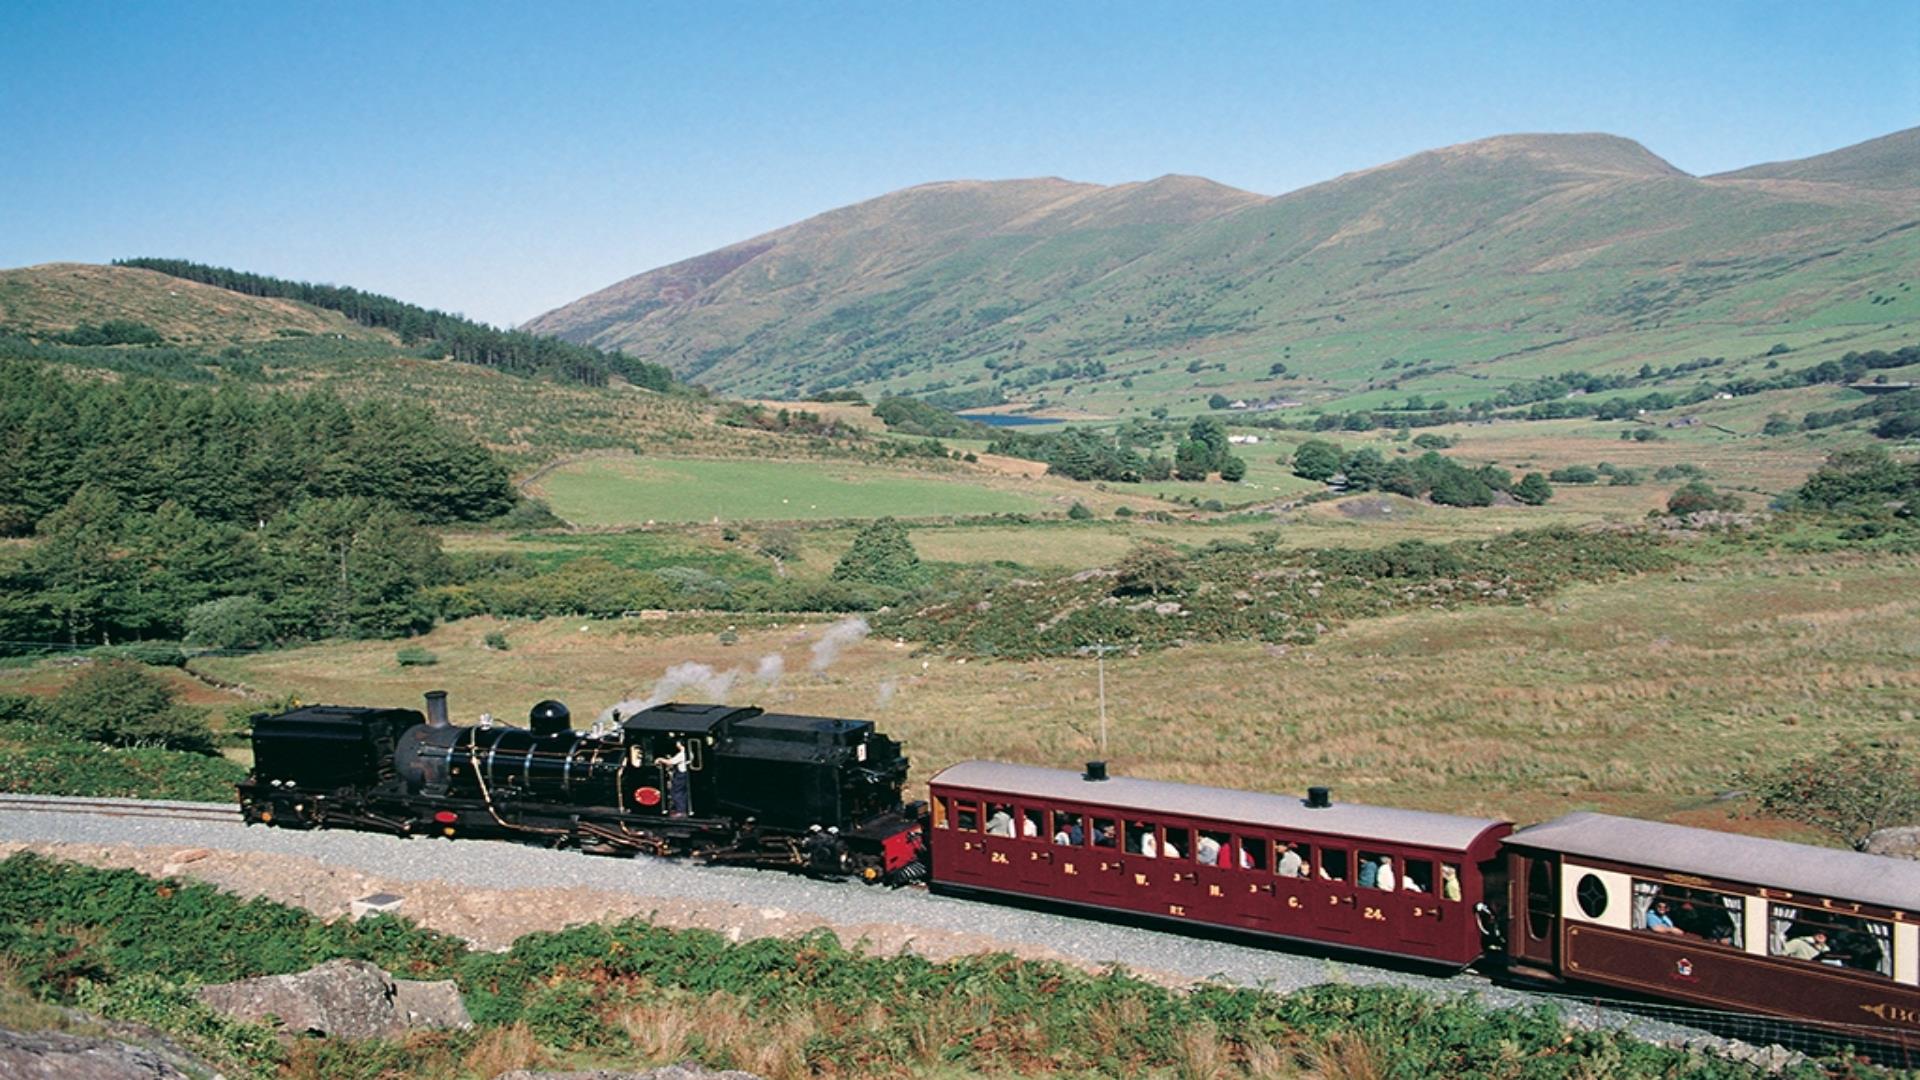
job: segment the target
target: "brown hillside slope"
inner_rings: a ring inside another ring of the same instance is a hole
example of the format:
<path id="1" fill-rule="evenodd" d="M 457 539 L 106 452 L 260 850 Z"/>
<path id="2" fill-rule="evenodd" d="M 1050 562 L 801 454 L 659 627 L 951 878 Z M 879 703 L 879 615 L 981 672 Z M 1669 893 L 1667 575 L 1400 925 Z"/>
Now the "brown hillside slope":
<path id="1" fill-rule="evenodd" d="M 287 333 L 338 334 L 357 339 L 385 339 L 382 333 L 354 323 L 335 312 L 324 311 L 290 300 L 251 297 L 144 269 L 73 263 L 51 263 L 0 271 L 0 329 L 39 336 L 68 330 L 79 324 L 123 319 L 147 324 L 173 344 L 206 345 L 268 340 Z"/>

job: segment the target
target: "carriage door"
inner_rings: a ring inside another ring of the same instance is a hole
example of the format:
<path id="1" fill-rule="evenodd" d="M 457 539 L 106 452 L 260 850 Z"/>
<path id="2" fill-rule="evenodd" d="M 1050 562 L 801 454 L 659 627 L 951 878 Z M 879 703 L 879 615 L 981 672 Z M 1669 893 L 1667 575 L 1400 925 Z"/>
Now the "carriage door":
<path id="1" fill-rule="evenodd" d="M 953 831 L 954 875 L 964 880 L 978 882 L 989 880 L 992 876 L 983 831 L 983 809 L 980 801 L 955 797 L 953 801 L 952 825 Z"/>
<path id="2" fill-rule="evenodd" d="M 1014 855 L 1014 869 L 1021 885 L 1027 891 L 1042 894 L 1053 892 L 1059 875 L 1055 867 L 1055 852 L 1047 812 L 1030 805 L 1021 805 L 1015 815 L 1018 834 Z"/>
<path id="3" fill-rule="evenodd" d="M 1309 903 L 1314 913 L 1314 923 L 1319 929 L 1344 934 L 1352 932 L 1358 920 L 1358 906 L 1349 849 L 1324 844 L 1319 851 L 1316 878 L 1309 892 Z"/>
<path id="4" fill-rule="evenodd" d="M 1416 856 L 1401 859 L 1400 891 L 1395 918 L 1402 940 L 1411 944 L 1436 945 L 1442 941 L 1442 925 L 1441 884 L 1437 876 L 1434 860 Z"/>
<path id="5" fill-rule="evenodd" d="M 1536 964 L 1548 970 L 1556 970 L 1559 933 L 1557 869 L 1553 858 L 1533 855 L 1515 855 L 1516 866 L 1509 887 L 1515 917 L 1510 932 L 1512 953 L 1518 959 Z"/>

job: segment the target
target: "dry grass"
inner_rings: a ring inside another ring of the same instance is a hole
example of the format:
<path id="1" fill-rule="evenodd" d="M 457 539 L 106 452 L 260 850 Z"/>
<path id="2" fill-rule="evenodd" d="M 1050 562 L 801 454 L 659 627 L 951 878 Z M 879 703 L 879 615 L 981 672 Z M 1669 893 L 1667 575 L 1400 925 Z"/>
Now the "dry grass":
<path id="1" fill-rule="evenodd" d="M 708 1059 L 724 1055 L 735 1067 L 772 1080 L 804 1080 L 814 1074 L 806 1052 L 807 1044 L 824 1026 L 820 1017 L 797 1009 L 772 1017 L 758 1015 L 742 998 L 719 991 L 705 997 L 674 995 L 649 986 L 638 985 L 627 990 L 639 993 L 639 999 L 609 1006 L 606 1020 L 628 1036 L 639 1059 L 649 1062 L 674 1063 L 694 1057 Z"/>
<path id="2" fill-rule="evenodd" d="M 481 1077 L 494 1077 L 512 1070 L 538 1068 L 549 1064 L 547 1052 L 536 1035 L 521 1021 L 510 1025 L 486 1029 L 463 1058 L 462 1063 L 469 1074 Z"/>
<path id="3" fill-rule="evenodd" d="M 1885 734 L 1910 721 L 1920 683 L 1920 559 L 1831 555 L 1741 561 L 1566 591 L 1538 606 L 1432 611 L 1354 623 L 1305 648 L 1223 644 L 1108 659 L 1109 749 L 1115 769 L 1138 775 L 1264 790 L 1298 790 L 1311 783 L 1331 784 L 1340 798 L 1538 820 L 1580 807 L 1724 825 L 1727 806 L 1713 802 L 1734 770 L 1816 747 L 1833 734 Z M 487 652 L 480 639 L 499 622 L 475 620 L 440 628 L 420 641 L 442 657 L 435 669 L 399 669 L 391 642 L 350 643 L 200 662 L 212 675 L 243 682 L 263 694 L 297 693 L 303 700 L 417 706 L 425 689 L 451 688 L 457 716 L 518 716 L 543 697 L 567 699 L 581 719 L 651 686 L 671 664 L 691 660 L 739 672 L 730 700 L 807 713 L 872 717 L 909 746 L 920 782 L 952 761 L 985 757 L 1069 767 L 1099 753 L 1095 665 L 1078 657 L 995 663 L 918 655 L 909 643 L 868 639 L 820 674 L 807 669 L 825 620 L 740 630 L 738 645 L 724 646 L 713 636 L 630 635 L 621 624 L 555 620 L 511 626 L 512 652 Z M 780 654 L 788 674 L 770 686 L 747 677 L 767 655 Z"/>

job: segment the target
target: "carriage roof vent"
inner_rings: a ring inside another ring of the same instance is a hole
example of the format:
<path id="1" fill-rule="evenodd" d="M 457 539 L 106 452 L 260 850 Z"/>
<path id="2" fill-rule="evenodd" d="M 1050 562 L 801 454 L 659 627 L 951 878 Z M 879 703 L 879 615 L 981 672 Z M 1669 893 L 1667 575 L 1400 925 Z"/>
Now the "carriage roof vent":
<path id="1" fill-rule="evenodd" d="M 1324 786 L 1313 786 L 1308 788 L 1306 807 L 1312 809 L 1322 809 L 1331 807 L 1330 790 Z"/>
<path id="2" fill-rule="evenodd" d="M 1093 783 L 1108 780 L 1107 763 L 1103 761 L 1090 761 L 1086 763 L 1086 768 L 1083 779 Z"/>

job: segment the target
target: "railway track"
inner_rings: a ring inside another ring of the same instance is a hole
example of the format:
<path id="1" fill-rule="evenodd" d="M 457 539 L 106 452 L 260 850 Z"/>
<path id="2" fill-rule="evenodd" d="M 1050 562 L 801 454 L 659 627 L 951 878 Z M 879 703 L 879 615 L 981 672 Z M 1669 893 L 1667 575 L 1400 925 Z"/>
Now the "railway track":
<path id="1" fill-rule="evenodd" d="M 220 823 L 239 825 L 243 822 L 237 807 L 211 803 L 175 802 L 129 799 L 16 795 L 0 795 L 0 815 L 16 813 L 73 814 L 106 817 L 141 818 Z"/>

